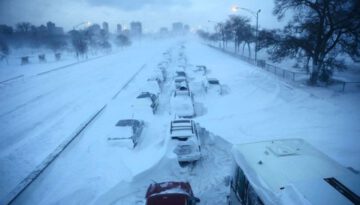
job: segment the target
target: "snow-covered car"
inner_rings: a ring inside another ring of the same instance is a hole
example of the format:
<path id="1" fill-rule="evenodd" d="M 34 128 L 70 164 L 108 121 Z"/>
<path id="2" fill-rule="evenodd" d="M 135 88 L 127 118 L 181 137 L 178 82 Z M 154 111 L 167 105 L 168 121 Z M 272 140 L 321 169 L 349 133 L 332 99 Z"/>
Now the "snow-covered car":
<path id="1" fill-rule="evenodd" d="M 152 75 L 149 79 L 150 80 L 155 80 L 161 82 L 161 83 L 165 81 L 165 79 L 166 81 L 165 76 L 161 69 L 155 69 L 153 74 Z"/>
<path id="2" fill-rule="evenodd" d="M 141 113 L 148 112 L 145 110 L 149 110 L 152 114 L 155 114 L 157 110 L 159 103 L 158 95 L 148 92 L 142 92 L 141 94 L 137 96 L 137 100 L 138 99 L 134 104 L 135 107 L 136 105 L 136 110 L 143 112 Z"/>
<path id="3" fill-rule="evenodd" d="M 199 160 L 201 157 L 201 142 L 197 132 L 196 126 L 193 120 L 184 120 L 180 119 L 182 120 L 175 120 L 171 122 L 170 129 L 170 134 L 171 140 L 175 142 L 175 147 L 174 151 L 177 155 L 178 160 L 180 163 L 187 162 L 193 162 Z"/>
<path id="4" fill-rule="evenodd" d="M 140 120 L 130 119 L 124 119 L 126 120 L 121 120 L 116 124 L 116 128 L 112 130 L 107 139 L 110 144 L 114 145 L 118 145 L 130 148 L 135 148 L 139 142 L 144 126 L 144 122 Z"/>
<path id="5" fill-rule="evenodd" d="M 146 193 L 146 205 L 195 205 L 200 202 L 200 199 L 195 197 L 192 190 L 191 185 L 187 182 L 162 182 L 160 183 L 154 183 L 150 185 L 149 186 Z"/>
<path id="6" fill-rule="evenodd" d="M 195 72 L 199 72 L 203 74 L 204 75 L 208 74 L 207 73 L 207 67 L 204 65 L 196 65 L 198 66 L 194 67 L 193 71 Z"/>
<path id="7" fill-rule="evenodd" d="M 172 113 L 179 117 L 188 118 L 194 117 L 195 116 L 195 112 L 193 103 L 192 92 L 187 89 L 183 90 L 175 90 L 172 96 L 171 101 L 171 109 Z"/>
<path id="8" fill-rule="evenodd" d="M 155 79 L 156 80 L 152 79 L 148 79 L 145 88 L 146 86 L 146 91 L 144 92 L 148 92 L 153 93 L 157 95 L 159 95 L 161 91 L 160 81 L 159 83 L 159 81 Z"/>
<path id="9" fill-rule="evenodd" d="M 222 92 L 222 88 L 220 83 L 218 79 L 214 78 L 207 78 L 204 83 L 204 88 L 207 93 L 213 93 L 220 94 L 221 96 Z"/>
<path id="10" fill-rule="evenodd" d="M 186 73 L 183 71 L 178 71 L 180 70 L 176 71 L 176 76 L 181 77 L 185 77 L 186 79 Z"/>

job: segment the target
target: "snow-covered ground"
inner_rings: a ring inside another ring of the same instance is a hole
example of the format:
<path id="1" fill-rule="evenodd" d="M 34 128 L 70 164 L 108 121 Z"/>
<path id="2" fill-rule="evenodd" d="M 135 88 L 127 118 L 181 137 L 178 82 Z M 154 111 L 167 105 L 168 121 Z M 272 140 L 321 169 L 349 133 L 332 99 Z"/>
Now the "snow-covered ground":
<path id="1" fill-rule="evenodd" d="M 179 41 L 169 41 L 143 42 L 123 52 L 80 64 L 68 69 L 61 70 L 41 76 L 35 76 L 0 87 L 1 110 L 0 175 L 0 193 L 7 193 L 58 145 L 101 107 L 107 105 L 104 111 L 20 196 L 14 203 L 20 204 L 143 204 L 147 186 L 154 181 L 189 181 L 196 196 L 201 199 L 201 204 L 225 204 L 228 189 L 224 184 L 223 178 L 230 174 L 231 157 L 230 149 L 233 144 L 280 138 L 300 138 L 304 139 L 343 165 L 360 170 L 360 150 L 358 137 L 360 117 L 360 91 L 341 92 L 287 83 L 265 71 L 208 47 L 191 38 L 185 44 L 185 49 L 181 48 Z M 172 77 L 179 66 L 179 53 L 184 53 L 187 59 L 186 73 L 190 74 L 195 65 L 207 65 L 208 75 L 217 78 L 226 90 L 223 95 L 206 93 L 196 86 L 199 80 L 194 77 L 189 83 L 194 95 L 196 116 L 195 120 L 202 128 L 201 137 L 204 142 L 202 159 L 193 166 L 183 168 L 177 163 L 176 156 L 169 145 L 169 125 L 174 116 L 170 114 L 170 97 L 174 87 Z M 148 88 L 147 79 L 156 73 L 157 64 L 165 59 L 162 53 L 170 50 L 171 61 L 167 69 L 169 79 L 164 85 L 161 93 L 158 113 L 154 115 L 140 113 L 135 106 L 136 95 Z M 145 126 L 140 143 L 134 150 L 110 144 L 107 140 L 119 120 L 131 118 L 145 121 Z M 130 81 L 140 68 L 144 69 Z"/>
<path id="2" fill-rule="evenodd" d="M 121 52 L 72 66 L 68 68 L 38 76 L 32 76 L 26 77 L 19 81 L 15 81 L 0 86 L 0 126 L 1 132 L 0 151 L 0 192 L 2 198 L 42 162 L 57 146 L 76 132 L 79 127 L 92 115 L 109 101 L 140 68 L 153 60 L 154 56 L 161 56 L 162 52 L 168 47 L 169 42 L 159 42 L 156 47 L 152 47 L 153 43 L 143 42 Z M 48 69 L 52 68 L 50 63 Z"/>
<path id="3" fill-rule="evenodd" d="M 360 83 L 360 64 L 353 61 L 348 55 L 343 55 L 339 57 L 343 59 L 345 64 L 348 68 L 341 70 L 334 70 L 333 78 L 341 80 L 348 82 L 355 82 Z M 308 78 L 306 72 L 303 68 L 293 67 L 297 63 L 295 59 L 285 59 L 279 62 L 274 62 L 270 59 L 270 55 L 268 54 L 266 49 L 262 49 L 257 53 L 258 59 L 264 60 L 269 64 L 274 65 L 285 70 L 287 70 L 299 73 L 304 73 L 304 77 Z M 245 46 L 244 51 L 242 46 L 240 46 L 240 50 L 237 54 L 254 59 L 254 49 L 255 45 L 251 43 L 250 50 L 250 56 L 249 51 L 247 46 Z M 229 42 L 226 49 L 231 52 L 235 51 L 233 42 Z M 205 42 L 214 46 L 219 47 L 219 43 L 211 42 Z M 359 88 L 359 83 L 355 85 Z"/>

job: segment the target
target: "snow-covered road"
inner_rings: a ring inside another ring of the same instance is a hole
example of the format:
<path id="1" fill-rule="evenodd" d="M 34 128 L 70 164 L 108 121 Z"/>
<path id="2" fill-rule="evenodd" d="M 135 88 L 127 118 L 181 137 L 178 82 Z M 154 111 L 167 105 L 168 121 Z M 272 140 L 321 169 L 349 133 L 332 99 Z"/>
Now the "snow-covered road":
<path id="1" fill-rule="evenodd" d="M 0 191 L 0 198 L 10 191 L 54 150 L 58 145 L 75 132 L 78 127 L 83 123 L 96 111 L 106 104 L 143 65 L 153 60 L 153 56 L 160 56 L 168 45 L 167 41 L 160 43 L 155 47 L 150 46 L 147 42 L 143 42 L 121 52 L 92 61 L 86 62 L 43 75 L 29 77 L 0 87 L 0 127 L 1 131 L 0 144 Z"/>
<path id="2" fill-rule="evenodd" d="M 190 80 L 190 87 L 194 92 L 195 105 L 197 117 L 193 119 L 209 132 L 212 137 L 204 146 L 204 158 L 191 170 L 181 168 L 176 161 L 174 154 L 167 149 L 169 122 L 174 118 L 170 114 L 169 99 L 173 87 L 171 78 L 165 85 L 160 97 L 160 105 L 158 114 L 154 116 L 137 112 L 133 105 L 136 97 L 140 92 L 147 89 L 147 79 L 153 75 L 158 63 L 164 59 L 162 53 L 170 48 L 172 60 L 168 69 L 169 79 L 175 71 L 180 49 L 177 41 L 144 43 L 119 54 L 106 57 L 68 69 L 29 79 L 19 84 L 3 87 L 0 96 L 8 102 L 1 101 L 0 120 L 9 124 L 2 127 L 9 137 L 1 137 L 0 146 L 5 149 L 1 154 L 1 173 L 8 175 L 0 180 L 2 191 L 5 184 L 16 185 L 15 181 L 7 181 L 18 165 L 23 174 L 31 170 L 31 166 L 37 163 L 61 141 L 62 136 L 70 136 L 75 129 L 95 111 L 107 103 L 107 108 L 99 117 L 17 200 L 16 204 L 144 204 L 145 189 L 152 181 L 185 180 L 190 182 L 196 195 L 202 200 L 201 205 L 221 204 L 225 202 L 227 189 L 222 180 L 230 171 L 231 157 L 229 151 L 232 144 L 252 142 L 277 138 L 303 138 L 343 165 L 360 169 L 360 151 L 358 138 L 360 117 L 360 92 L 339 93 L 321 88 L 310 88 L 300 85 L 286 83 L 280 79 L 242 61 L 212 49 L 191 39 L 186 45 L 185 53 L 188 60 L 187 69 L 191 70 L 195 65 L 206 65 L 208 69 L 208 77 L 218 78 L 226 90 L 225 95 L 209 94 L 195 88 L 197 84 L 196 79 Z M 130 118 L 145 120 L 143 138 L 138 147 L 133 150 L 109 145 L 106 140 L 117 121 Z M 112 98 L 139 69 L 144 63 L 146 66 L 113 101 Z"/>

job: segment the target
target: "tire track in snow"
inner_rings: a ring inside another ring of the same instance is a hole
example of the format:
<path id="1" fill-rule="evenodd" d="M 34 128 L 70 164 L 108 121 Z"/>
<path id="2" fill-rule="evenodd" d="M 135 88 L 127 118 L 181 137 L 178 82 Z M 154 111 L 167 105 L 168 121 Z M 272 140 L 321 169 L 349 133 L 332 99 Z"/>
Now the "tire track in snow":
<path id="1" fill-rule="evenodd" d="M 24 75 L 19 75 L 14 77 L 1 81 L 0 84 L 4 84 L 11 81 L 16 80 L 20 78 L 24 77 Z"/>
<path id="2" fill-rule="evenodd" d="M 18 110 L 30 105 L 31 104 L 32 104 L 44 98 L 53 92 L 53 90 L 51 90 L 47 92 L 37 96 L 21 104 L 16 106 L 17 107 L 10 109 L 12 110 L 5 111 L 5 112 L 0 114 L 0 118 L 1 118 L 16 111 L 18 111 Z"/>
<path id="3" fill-rule="evenodd" d="M 116 99 L 119 94 L 132 82 L 135 78 L 146 66 L 146 64 L 145 64 L 141 67 L 140 68 L 127 82 L 119 89 L 119 90 L 112 98 L 112 100 Z"/>

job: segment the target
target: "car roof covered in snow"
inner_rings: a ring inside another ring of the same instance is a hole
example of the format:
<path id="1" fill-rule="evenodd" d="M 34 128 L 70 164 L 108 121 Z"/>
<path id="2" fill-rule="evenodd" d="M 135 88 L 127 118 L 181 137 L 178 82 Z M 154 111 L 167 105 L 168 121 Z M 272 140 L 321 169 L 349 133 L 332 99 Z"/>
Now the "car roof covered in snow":
<path id="1" fill-rule="evenodd" d="M 137 99 L 146 98 L 150 98 L 152 102 L 153 101 L 154 103 L 158 97 L 158 96 L 152 93 L 148 92 L 141 92 L 137 97 Z"/>
<path id="2" fill-rule="evenodd" d="M 293 204 L 289 200 L 295 200 L 297 204 L 356 204 L 360 203 L 359 199 L 360 189 L 360 175 L 357 174 L 342 166 L 330 158 L 301 139 L 286 139 L 282 140 L 265 141 L 254 143 L 235 145 L 233 150 L 233 154 L 236 162 L 241 168 L 256 191 L 265 202 L 277 204 Z"/>
<path id="3" fill-rule="evenodd" d="M 209 78 L 207 79 L 210 84 L 220 84 L 219 80 L 215 78 Z"/>
<path id="4" fill-rule="evenodd" d="M 175 120 L 171 122 L 171 124 L 170 133 L 174 136 L 190 136 L 194 134 L 193 131 L 193 122 L 190 120 Z"/>
<path id="5" fill-rule="evenodd" d="M 182 76 L 177 76 L 174 78 L 175 82 L 181 82 L 186 81 L 186 77 Z"/>

